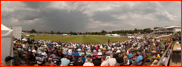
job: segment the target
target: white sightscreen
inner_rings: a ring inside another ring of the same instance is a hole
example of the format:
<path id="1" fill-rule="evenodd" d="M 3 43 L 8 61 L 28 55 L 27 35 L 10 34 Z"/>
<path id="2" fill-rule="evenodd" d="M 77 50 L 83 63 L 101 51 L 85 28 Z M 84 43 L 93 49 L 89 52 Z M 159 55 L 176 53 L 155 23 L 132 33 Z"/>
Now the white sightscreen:
<path id="1" fill-rule="evenodd" d="M 22 34 L 22 26 L 18 26 L 20 27 L 12 27 L 13 31 L 13 36 L 16 38 L 21 40 Z"/>
<path id="2" fill-rule="evenodd" d="M 12 41 L 12 37 L 1 37 L 1 61 L 4 61 L 5 57 L 8 56 L 12 56 L 13 58 L 13 54 L 11 53 L 13 53 L 13 49 L 12 44 L 13 46 Z"/>

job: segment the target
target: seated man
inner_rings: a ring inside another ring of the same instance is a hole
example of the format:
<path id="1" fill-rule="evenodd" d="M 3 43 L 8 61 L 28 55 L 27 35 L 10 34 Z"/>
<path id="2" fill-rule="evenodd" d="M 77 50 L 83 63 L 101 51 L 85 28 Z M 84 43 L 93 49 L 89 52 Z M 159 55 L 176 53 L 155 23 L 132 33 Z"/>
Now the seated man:
<path id="1" fill-rule="evenodd" d="M 84 63 L 83 66 L 94 66 L 93 62 L 92 64 L 90 57 L 89 59 L 88 57 L 87 62 Z"/>
<path id="2" fill-rule="evenodd" d="M 37 56 L 36 57 L 37 64 L 40 66 L 43 66 L 44 62 L 43 63 L 44 60 L 42 55 L 40 54 L 43 52 L 39 51 Z"/>
<path id="3" fill-rule="evenodd" d="M 68 52 L 68 58 L 71 59 L 72 57 L 72 50 L 69 49 Z"/>
<path id="4" fill-rule="evenodd" d="M 116 66 L 120 66 L 121 62 L 122 64 L 124 60 L 123 61 L 123 57 L 122 54 L 119 53 L 117 59 L 116 57 L 117 62 Z"/>
<path id="5" fill-rule="evenodd" d="M 114 59 L 112 54 L 111 54 L 109 59 L 107 59 L 108 62 L 110 66 L 115 66 L 117 62 L 115 58 Z"/>
<path id="6" fill-rule="evenodd" d="M 129 53 L 127 56 L 130 61 L 130 64 L 133 60 L 134 59 L 129 59 L 133 57 L 133 55 L 130 50 Z"/>
<path id="7" fill-rule="evenodd" d="M 4 61 L 1 61 L 1 66 L 10 66 L 10 62 L 11 64 L 12 59 L 15 59 L 13 57 L 9 56 L 7 56 Z"/>
<path id="8" fill-rule="evenodd" d="M 59 66 L 68 66 L 69 62 L 70 64 L 70 59 L 69 61 L 67 54 L 66 57 L 61 59 L 61 65 Z"/>
<path id="9" fill-rule="evenodd" d="M 139 55 L 136 59 L 134 63 L 138 63 L 136 64 L 137 66 L 142 64 L 143 63 L 138 61 L 141 61 L 143 59 L 143 55 L 142 57 L 141 52 L 138 51 L 137 54 Z"/>
<path id="10" fill-rule="evenodd" d="M 77 50 L 76 49 L 74 53 L 74 57 L 77 61 L 79 54 Z"/>
<path id="11" fill-rule="evenodd" d="M 60 66 L 61 61 L 59 57 L 57 56 L 59 55 L 54 55 L 57 57 L 52 58 L 52 62 L 54 63 L 54 66 Z"/>

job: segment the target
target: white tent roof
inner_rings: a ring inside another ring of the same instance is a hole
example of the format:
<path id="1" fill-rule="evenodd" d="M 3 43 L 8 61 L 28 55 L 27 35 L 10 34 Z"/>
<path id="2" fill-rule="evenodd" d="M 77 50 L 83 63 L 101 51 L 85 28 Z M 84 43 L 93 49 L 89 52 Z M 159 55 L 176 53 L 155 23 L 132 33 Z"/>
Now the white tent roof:
<path id="1" fill-rule="evenodd" d="M 2 24 L 1 25 L 1 30 L 11 30 L 11 29 Z"/>
<path id="2" fill-rule="evenodd" d="M 12 36 L 12 31 L 14 31 L 4 25 L 2 23 L 1 26 L 1 37 L 4 36 Z"/>
<path id="3" fill-rule="evenodd" d="M 2 24 L 1 25 L 1 61 L 5 61 L 4 60 L 6 56 L 9 56 L 13 57 L 13 41 L 11 40 L 13 40 L 12 36 L 13 38 L 12 32 L 14 31 Z M 9 64 L 12 65 L 12 63 Z"/>

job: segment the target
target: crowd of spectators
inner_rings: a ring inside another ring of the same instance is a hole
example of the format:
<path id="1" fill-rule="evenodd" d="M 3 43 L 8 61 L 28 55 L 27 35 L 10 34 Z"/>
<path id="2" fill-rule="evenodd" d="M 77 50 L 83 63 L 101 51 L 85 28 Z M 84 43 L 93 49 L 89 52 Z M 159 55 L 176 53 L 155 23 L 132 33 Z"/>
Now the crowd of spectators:
<path id="1" fill-rule="evenodd" d="M 99 44 L 78 43 L 72 43 L 56 41 L 41 40 L 37 41 L 32 41 L 32 45 L 26 42 L 14 41 L 14 50 L 17 50 L 18 52 L 18 57 L 20 57 L 25 56 L 29 61 L 34 62 L 40 66 L 44 66 L 45 64 L 45 62 L 51 62 L 50 65 L 51 66 L 121 66 L 125 65 L 136 66 L 140 66 L 145 62 L 147 62 L 147 60 L 152 60 L 152 59 L 148 59 L 148 54 L 150 53 L 154 54 L 153 55 L 153 60 L 157 62 L 153 63 L 153 64 L 157 63 L 158 60 L 162 54 L 165 49 L 169 46 L 171 46 L 173 40 L 174 41 L 178 39 L 179 38 L 171 38 L 167 40 L 164 41 L 164 43 L 162 43 L 163 41 L 163 39 L 156 39 L 155 37 L 159 35 L 151 34 L 143 34 L 141 39 L 133 38 L 129 40 L 113 43 Z"/>

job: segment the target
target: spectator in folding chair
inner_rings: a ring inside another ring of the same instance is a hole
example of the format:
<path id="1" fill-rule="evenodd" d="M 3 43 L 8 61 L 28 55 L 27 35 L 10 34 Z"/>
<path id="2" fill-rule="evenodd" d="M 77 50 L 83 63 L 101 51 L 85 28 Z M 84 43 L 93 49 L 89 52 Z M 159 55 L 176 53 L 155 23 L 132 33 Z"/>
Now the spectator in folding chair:
<path id="1" fill-rule="evenodd" d="M 59 66 L 68 66 L 68 65 L 70 62 L 69 58 L 68 60 L 68 55 L 65 56 L 65 57 L 61 59 L 61 65 Z"/>
<path id="2" fill-rule="evenodd" d="M 151 66 L 156 66 L 154 65 L 158 63 L 158 62 L 157 58 L 152 62 Z"/>
<path id="3" fill-rule="evenodd" d="M 87 49 L 86 56 L 90 55 L 91 57 L 92 55 L 92 53 L 90 49 L 88 51 Z"/>
<path id="4" fill-rule="evenodd" d="M 77 50 L 76 51 L 75 49 L 74 55 L 74 59 L 76 59 L 77 61 L 79 54 Z"/>
<path id="5" fill-rule="evenodd" d="M 76 66 L 76 62 L 74 58 L 72 60 L 68 65 L 69 66 Z"/>
<path id="6" fill-rule="evenodd" d="M 101 60 L 102 62 L 100 66 L 109 66 L 109 64 L 106 58 L 107 57 L 102 57 Z"/>
<path id="7" fill-rule="evenodd" d="M 130 61 L 131 64 L 133 60 L 133 58 L 132 60 L 133 55 L 130 50 L 129 53 L 127 56 Z"/>
<path id="8" fill-rule="evenodd" d="M 13 57 L 9 56 L 7 56 L 4 61 L 1 61 L 1 66 L 10 66 L 10 63 L 12 59 L 15 59 Z"/>
<path id="9" fill-rule="evenodd" d="M 95 50 L 93 50 L 92 59 L 95 60 L 97 55 L 97 51 Z"/>
<path id="10" fill-rule="evenodd" d="M 149 46 L 149 45 L 144 48 L 146 49 L 144 49 L 146 53 L 150 53 L 150 50 L 148 46 Z"/>
<path id="11" fill-rule="evenodd" d="M 72 48 L 71 47 L 69 43 L 68 45 L 68 49 Z"/>
<path id="12" fill-rule="evenodd" d="M 85 58 L 83 54 L 82 53 L 81 58 L 84 64 L 85 61 Z"/>
<path id="13" fill-rule="evenodd" d="M 89 61 L 86 59 L 91 58 L 91 55 L 88 55 L 86 58 L 85 62 Z M 92 61 L 94 60 L 90 59 L 92 63 Z"/>
<path id="14" fill-rule="evenodd" d="M 139 55 L 133 63 L 135 64 L 135 62 L 137 66 L 142 64 L 143 63 L 138 61 L 141 61 L 143 59 L 143 55 L 142 57 L 141 52 L 138 51 L 137 54 Z"/>
<path id="15" fill-rule="evenodd" d="M 19 43 L 17 43 L 17 46 L 18 50 L 17 48 L 18 54 L 18 56 L 21 57 L 23 50 L 22 52 L 23 48 L 22 50 L 22 45 Z"/>
<path id="16" fill-rule="evenodd" d="M 98 54 L 97 52 L 98 58 L 101 58 L 103 54 L 102 53 L 101 49 L 98 49 Z"/>
<path id="17" fill-rule="evenodd" d="M 25 45 L 27 51 L 28 51 L 29 45 L 27 42 Z"/>
<path id="18" fill-rule="evenodd" d="M 23 50 L 26 51 L 26 46 L 24 42 L 22 45 Z"/>
<path id="19" fill-rule="evenodd" d="M 68 53 L 67 54 L 67 49 L 64 49 L 63 54 L 63 55 L 67 55 Z"/>
<path id="20" fill-rule="evenodd" d="M 115 57 L 114 59 L 112 54 L 111 54 L 109 59 L 107 59 L 108 62 L 110 66 L 115 66 L 117 61 L 116 61 Z"/>
<path id="21" fill-rule="evenodd" d="M 58 49 L 55 47 L 53 51 L 53 53 L 59 54 L 58 53 Z"/>
<path id="22" fill-rule="evenodd" d="M 48 59 L 50 61 L 51 61 L 53 60 L 51 59 L 56 57 L 56 53 L 55 55 L 54 53 L 50 55 Z"/>
<path id="23" fill-rule="evenodd" d="M 84 63 L 83 66 L 94 66 L 94 65 L 91 60 L 91 58 L 87 58 L 87 62 Z"/>
<path id="24" fill-rule="evenodd" d="M 98 49 L 98 45 L 95 45 L 96 51 L 98 51 L 99 47 Z"/>
<path id="25" fill-rule="evenodd" d="M 106 53 L 107 54 L 111 54 L 112 52 L 110 48 Z"/>
<path id="26" fill-rule="evenodd" d="M 144 49 L 141 49 L 140 51 L 142 56 L 143 56 L 144 59 L 146 57 L 146 53 L 145 53 Z"/>
<path id="27" fill-rule="evenodd" d="M 78 60 L 79 61 L 77 61 L 75 66 L 83 66 L 84 62 L 83 62 L 81 57 L 79 57 Z"/>
<path id="28" fill-rule="evenodd" d="M 102 50 L 104 50 L 102 52 L 104 53 L 102 54 L 106 54 L 107 48 L 106 50 L 106 46 L 103 46 Z"/>
<path id="29" fill-rule="evenodd" d="M 128 60 L 127 54 L 125 53 L 123 53 L 123 56 L 124 62 L 127 62 Z M 128 65 L 126 63 L 123 64 Z"/>
<path id="30" fill-rule="evenodd" d="M 73 51 L 74 47 L 72 44 L 70 47 Z"/>
<path id="31" fill-rule="evenodd" d="M 121 47 L 120 48 L 119 46 L 120 52 L 121 54 L 123 50 Z"/>
<path id="32" fill-rule="evenodd" d="M 42 54 L 40 55 L 42 55 L 44 60 L 47 61 L 47 53 L 45 51 L 47 50 L 42 50 Z"/>
<path id="33" fill-rule="evenodd" d="M 118 54 L 117 56 L 116 50 L 115 52 L 114 50 L 112 56 L 113 54 L 113 58 L 117 58 Z"/>
<path id="34" fill-rule="evenodd" d="M 72 59 L 72 50 L 69 49 L 68 52 L 68 59 Z"/>
<path id="35" fill-rule="evenodd" d="M 64 57 L 62 50 L 59 50 L 58 52 L 58 56 L 62 58 L 63 57 Z"/>
<path id="36" fill-rule="evenodd" d="M 29 51 L 32 51 L 32 46 L 28 46 L 27 50 L 26 48 L 27 52 Z"/>
<path id="37" fill-rule="evenodd" d="M 57 56 L 59 55 L 54 55 L 57 57 L 52 58 L 52 62 L 54 63 L 54 66 L 60 66 L 61 62 L 61 59 Z"/>
<path id="38" fill-rule="evenodd" d="M 35 60 L 35 58 L 31 50 L 28 50 L 28 52 L 26 58 L 29 60 Z"/>
<path id="39" fill-rule="evenodd" d="M 123 64 L 124 59 L 123 61 L 123 57 L 122 54 L 119 53 L 117 58 L 116 59 L 117 62 L 115 66 L 120 66 L 121 64 L 122 62 Z"/>
<path id="40" fill-rule="evenodd" d="M 100 66 L 101 62 L 101 58 L 100 57 L 99 59 L 97 55 L 96 58 L 94 61 L 94 66 Z"/>
<path id="41" fill-rule="evenodd" d="M 37 64 L 40 66 L 43 66 L 44 62 L 45 64 L 43 57 L 42 55 L 41 57 L 41 53 L 43 52 L 39 51 L 37 52 L 38 54 L 36 57 Z"/>
<path id="42" fill-rule="evenodd" d="M 156 54 L 157 52 L 155 47 L 153 47 L 151 52 L 152 54 Z"/>

